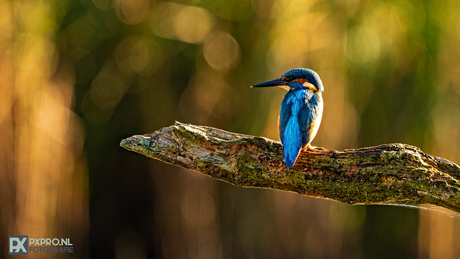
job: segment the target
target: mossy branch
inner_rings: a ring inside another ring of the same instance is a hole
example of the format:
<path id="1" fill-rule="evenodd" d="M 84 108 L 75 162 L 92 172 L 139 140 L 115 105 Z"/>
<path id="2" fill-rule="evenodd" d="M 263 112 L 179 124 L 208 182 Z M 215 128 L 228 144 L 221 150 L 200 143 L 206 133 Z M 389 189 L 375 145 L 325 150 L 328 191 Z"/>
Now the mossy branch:
<path id="1" fill-rule="evenodd" d="M 120 145 L 127 149 L 164 162 L 184 167 L 239 186 L 268 188 L 296 192 L 306 196 L 326 198 L 351 204 L 378 204 L 383 203 L 412 205 L 431 204 L 447 208 L 460 213 L 460 167 L 446 159 L 430 156 L 416 147 L 403 144 L 388 144 L 372 147 L 339 151 L 319 148 L 301 153 L 295 165 L 289 170 L 282 162 L 282 147 L 281 143 L 265 138 L 234 133 L 210 127 L 193 125 L 176 122 L 175 125 L 163 128 L 153 134 L 137 135 L 123 140 Z"/>

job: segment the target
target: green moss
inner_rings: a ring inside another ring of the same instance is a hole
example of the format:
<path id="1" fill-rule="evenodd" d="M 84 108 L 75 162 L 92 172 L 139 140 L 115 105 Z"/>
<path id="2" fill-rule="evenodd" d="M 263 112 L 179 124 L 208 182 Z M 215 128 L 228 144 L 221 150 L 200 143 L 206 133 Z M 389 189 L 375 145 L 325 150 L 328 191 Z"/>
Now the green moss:
<path id="1" fill-rule="evenodd" d="M 340 166 L 340 160 L 338 159 L 334 159 L 330 157 L 321 157 L 319 158 L 314 158 L 312 159 L 313 163 L 314 166 L 318 168 L 332 167 L 336 167 Z"/>
<path id="2" fill-rule="evenodd" d="M 385 164 L 389 164 L 393 166 L 406 166 L 407 164 L 407 158 L 402 158 L 401 156 L 401 152 L 397 151 L 383 151 L 380 157 L 386 161 Z"/>
<path id="3" fill-rule="evenodd" d="M 207 164 L 198 159 L 196 159 L 195 162 L 199 167 L 205 167 L 206 165 Z"/>
<path id="4" fill-rule="evenodd" d="M 371 175 L 368 179 L 373 182 L 380 182 L 381 180 L 381 178 L 379 174 L 373 174 L 375 175 Z"/>
<path id="5" fill-rule="evenodd" d="M 460 208 L 460 193 L 458 190 L 457 192 L 451 195 L 447 200 L 458 205 Z"/>
<path id="6" fill-rule="evenodd" d="M 185 140 L 188 145 L 193 146 L 197 146 L 203 141 L 204 137 L 204 136 L 201 135 L 189 130 L 182 126 L 173 126 L 172 128 L 172 132 L 180 136 Z"/>

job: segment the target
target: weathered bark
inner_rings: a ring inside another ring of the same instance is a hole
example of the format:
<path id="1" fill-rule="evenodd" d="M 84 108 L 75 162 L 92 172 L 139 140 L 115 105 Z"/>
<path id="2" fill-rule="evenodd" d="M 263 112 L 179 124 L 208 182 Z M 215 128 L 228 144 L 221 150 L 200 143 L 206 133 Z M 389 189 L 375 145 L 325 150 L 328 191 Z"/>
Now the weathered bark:
<path id="1" fill-rule="evenodd" d="M 372 147 L 339 151 L 319 148 L 301 153 L 295 165 L 288 170 L 282 161 L 282 147 L 281 143 L 265 138 L 234 133 L 210 127 L 177 123 L 175 125 L 163 128 L 154 133 L 143 135 L 136 135 L 123 140 L 120 145 L 125 148 L 158 160 L 190 169 L 239 186 L 268 188 L 296 192 L 306 196 L 326 198 L 351 204 L 379 204 L 383 203 L 412 205 L 431 204 L 447 208 L 460 213 L 460 167 L 446 159 L 430 156 L 416 147 L 403 144 L 388 144 Z"/>

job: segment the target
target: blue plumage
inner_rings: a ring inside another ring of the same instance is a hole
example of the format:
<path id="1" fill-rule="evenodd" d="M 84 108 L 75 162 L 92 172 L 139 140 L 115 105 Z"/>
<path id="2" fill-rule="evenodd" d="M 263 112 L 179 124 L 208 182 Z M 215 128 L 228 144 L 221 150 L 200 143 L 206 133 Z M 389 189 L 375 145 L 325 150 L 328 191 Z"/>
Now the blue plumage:
<path id="1" fill-rule="evenodd" d="M 317 73 L 309 69 L 302 68 L 298 68 L 287 72 L 279 79 L 274 80 L 252 86 L 259 87 L 278 86 L 288 90 L 282 101 L 281 105 L 279 123 L 280 139 L 283 145 L 283 160 L 288 168 L 293 166 L 300 152 L 304 148 L 309 148 L 309 145 L 315 136 L 319 127 L 321 121 L 323 108 L 322 93 L 324 90 L 322 83 Z"/>

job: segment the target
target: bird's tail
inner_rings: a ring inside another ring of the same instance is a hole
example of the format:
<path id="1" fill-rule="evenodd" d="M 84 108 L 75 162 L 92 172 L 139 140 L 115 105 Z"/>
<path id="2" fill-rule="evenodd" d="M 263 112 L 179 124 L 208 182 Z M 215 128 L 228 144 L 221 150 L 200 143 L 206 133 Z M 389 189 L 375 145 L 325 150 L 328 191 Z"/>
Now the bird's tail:
<path id="1" fill-rule="evenodd" d="M 299 128 L 298 123 L 294 120 L 290 120 L 287 125 L 284 133 L 282 141 L 283 147 L 283 158 L 284 162 L 288 168 L 292 167 L 296 161 L 301 149 L 302 145 L 302 135 Z"/>
<path id="2" fill-rule="evenodd" d="M 298 156 L 300 152 L 300 148 L 296 149 L 298 150 L 295 150 L 284 152 L 283 157 L 283 159 L 287 167 L 287 168 L 291 168 L 294 164 L 295 163 Z"/>

